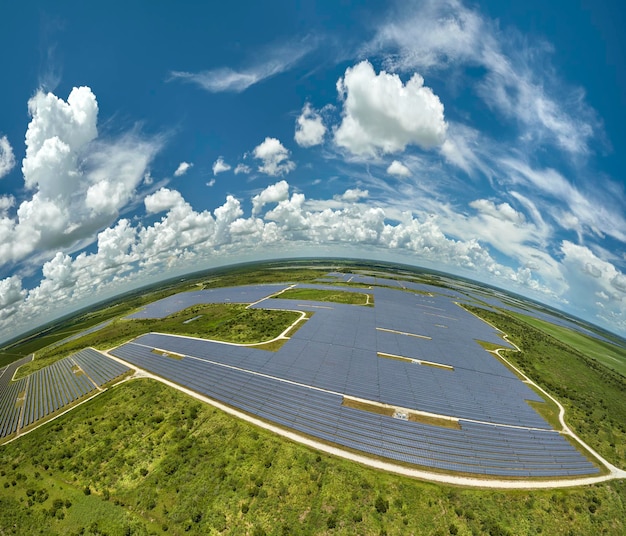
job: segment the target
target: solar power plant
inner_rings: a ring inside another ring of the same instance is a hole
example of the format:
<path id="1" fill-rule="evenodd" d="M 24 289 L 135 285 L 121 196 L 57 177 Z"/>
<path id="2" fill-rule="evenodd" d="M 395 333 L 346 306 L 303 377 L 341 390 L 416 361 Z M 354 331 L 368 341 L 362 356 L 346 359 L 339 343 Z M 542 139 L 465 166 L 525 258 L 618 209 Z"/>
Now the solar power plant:
<path id="1" fill-rule="evenodd" d="M 54 413 L 82 397 L 91 393 L 103 385 L 129 371 L 129 368 L 91 349 L 85 349 L 15 382 L 10 381 L 14 371 L 25 360 L 9 365 L 13 371 L 6 381 L 6 371 L 0 378 L 0 438 L 5 437 Z"/>
<path id="2" fill-rule="evenodd" d="M 50 345 L 49 348 L 55 348 L 89 334 L 93 333 L 102 329 L 108 325 L 111 324 L 112 320 L 108 320 L 98 324 L 73 335 L 58 341 Z"/>
<path id="3" fill-rule="evenodd" d="M 147 305 L 141 310 L 128 316 L 127 319 L 163 318 L 179 311 L 195 305 L 211 303 L 253 303 L 290 286 L 283 283 L 279 285 L 271 284 L 238 287 L 220 288 L 187 292 L 176 294 L 162 299 Z"/>
<path id="4" fill-rule="evenodd" d="M 558 433 L 526 401 L 543 401 L 538 395 L 477 343 L 476 339 L 507 346 L 493 328 L 455 304 L 450 297 L 434 294 L 437 288 L 419 285 L 434 293 L 429 295 L 388 288 L 373 288 L 367 292 L 374 295 L 375 307 L 274 298 L 253 305 L 258 308 L 311 311 L 315 314 L 276 352 L 171 335 L 147 334 L 117 348 L 112 353 L 126 361 L 210 397 L 287 428 L 364 453 L 434 469 L 503 477 L 545 477 L 595 474 L 599 470 Z M 377 407 L 390 407 L 459 421 L 456 428 L 393 417 L 344 405 L 347 396 Z M 230 292 L 237 297 L 241 287 L 203 295 L 221 300 Z M 167 351 L 186 356 L 180 360 L 166 356 Z M 273 295 L 277 289 L 274 285 L 266 290 Z M 301 287 L 326 288 L 314 285 L 297 285 Z"/>

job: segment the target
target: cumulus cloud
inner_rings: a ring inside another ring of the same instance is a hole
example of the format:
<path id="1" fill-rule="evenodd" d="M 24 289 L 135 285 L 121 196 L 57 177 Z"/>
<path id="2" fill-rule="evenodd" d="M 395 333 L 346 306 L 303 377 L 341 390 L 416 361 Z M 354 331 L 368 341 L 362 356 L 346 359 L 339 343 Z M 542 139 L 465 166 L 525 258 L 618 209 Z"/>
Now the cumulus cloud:
<path id="1" fill-rule="evenodd" d="M 242 174 L 248 174 L 252 171 L 250 167 L 242 163 L 241 163 L 236 166 L 236 167 L 234 171 L 235 175 Z"/>
<path id="2" fill-rule="evenodd" d="M 569 241 L 565 240 L 561 243 L 561 251 L 564 257 L 564 263 L 579 274 L 586 278 L 588 286 L 592 280 L 596 281 L 592 285 L 597 289 L 598 285 L 604 293 L 615 300 L 620 301 L 626 297 L 626 276 L 621 272 L 611 263 L 600 258 L 587 247 L 575 244 Z M 588 287 L 588 291 L 593 290 Z"/>
<path id="3" fill-rule="evenodd" d="M 353 189 L 348 189 L 339 197 L 343 200 L 349 202 L 356 202 L 362 199 L 369 197 L 369 193 L 368 190 L 362 190 L 358 188 Z"/>
<path id="4" fill-rule="evenodd" d="M 589 312 L 593 303 L 599 308 L 598 317 L 616 329 L 626 332 L 626 275 L 610 262 L 599 257 L 587 247 L 565 240 L 561 243 L 562 263 L 564 275 L 570 283 L 572 292 L 566 296 L 571 303 L 582 311 Z"/>
<path id="5" fill-rule="evenodd" d="M 156 192 L 148 196 L 144 200 L 146 211 L 150 214 L 165 211 L 177 206 L 184 204 L 184 200 L 181 194 L 176 190 L 171 190 L 167 188 L 161 188 Z"/>
<path id="6" fill-rule="evenodd" d="M 219 157 L 214 163 L 212 167 L 213 172 L 214 176 L 215 176 L 220 173 L 227 171 L 231 169 L 230 165 L 226 163 L 222 157 Z"/>
<path id="7" fill-rule="evenodd" d="M 179 177 L 187 173 L 187 172 L 193 165 L 193 163 L 189 163 L 184 161 L 179 164 L 179 165 L 175 171 L 174 170 L 174 175 L 175 177 Z"/>
<path id="8" fill-rule="evenodd" d="M 344 76 L 337 81 L 337 90 L 343 102 L 342 122 L 333 134 L 336 144 L 357 155 L 376 155 L 380 153 L 394 153 L 402 151 L 409 145 L 417 145 L 425 149 L 441 145 L 445 139 L 447 126 L 444 117 L 444 109 L 442 103 L 432 90 L 424 85 L 424 79 L 416 72 L 404 85 L 398 75 L 382 71 L 377 75 L 369 61 L 363 61 L 353 67 L 347 69 Z"/>
<path id="9" fill-rule="evenodd" d="M 17 209 L 15 219 L 0 214 L 0 264 L 19 261 L 36 251 L 44 253 L 71 247 L 79 242 L 92 241 L 97 230 L 110 224 L 118 216 L 119 210 L 132 200 L 146 173 L 148 165 L 160 147 L 160 141 L 143 139 L 135 133 L 128 133 L 115 140 L 99 140 L 97 126 L 98 106 L 94 93 L 87 87 L 73 88 L 66 102 L 51 93 L 38 92 L 27 102 L 31 119 L 26 134 L 26 155 L 22 163 L 25 188 L 33 192 L 32 197 L 23 201 Z"/>
<path id="10" fill-rule="evenodd" d="M 8 174 L 12 170 L 15 165 L 15 160 L 13 150 L 6 136 L 2 136 L 0 139 L 0 178 L 1 178 Z"/>
<path id="11" fill-rule="evenodd" d="M 395 176 L 399 178 L 406 178 L 411 176 L 411 172 L 408 167 L 403 164 L 397 160 L 394 160 L 388 167 L 386 171 L 389 175 Z"/>
<path id="12" fill-rule="evenodd" d="M 259 194 L 255 195 L 252 199 L 252 207 L 253 205 L 252 215 L 254 216 L 258 215 L 264 206 L 269 203 L 277 203 L 287 199 L 289 194 L 289 184 L 284 180 L 283 180 L 266 188 Z"/>
<path id="13" fill-rule="evenodd" d="M 296 124 L 296 129 L 294 138 L 297 144 L 302 147 L 309 147 L 321 144 L 327 130 L 320 115 L 311 107 L 309 103 L 306 103 L 301 114 L 297 119 Z"/>
<path id="14" fill-rule="evenodd" d="M 0 196 L 0 217 L 6 215 L 6 212 L 15 205 L 15 198 L 11 195 Z"/>
<path id="15" fill-rule="evenodd" d="M 22 283 L 19 277 L 15 276 L 15 275 L 0 281 L 0 309 L 8 308 L 10 306 L 24 299 L 26 292 L 22 287 Z"/>
<path id="16" fill-rule="evenodd" d="M 75 306 L 128 288 L 147 278 L 162 276 L 163 271 L 188 271 L 245 253 L 256 257 L 274 248 L 283 253 L 318 247 L 339 252 L 353 246 L 364 251 L 374 248 L 391 254 L 408 254 L 414 262 L 433 265 L 443 263 L 450 267 L 492 275 L 510 283 L 540 288 L 529 268 L 516 270 L 499 264 L 476 239 L 460 240 L 445 234 L 436 217 L 419 219 L 405 212 L 391 224 L 385 209 L 360 201 L 368 198 L 368 192 L 359 188 L 349 189 L 331 200 L 333 205 L 312 209 L 303 193 L 291 193 L 287 181 L 281 180 L 252 197 L 252 214 L 245 216 L 240 201 L 231 196 L 212 212 L 208 210 L 198 212 L 175 190 L 162 188 L 144 199 L 147 213 L 165 212 L 161 218 L 149 226 L 133 225 L 125 218 L 98 234 L 96 251 L 75 256 L 60 252 L 44 265 L 42 281 L 36 288 L 24 292 L 18 277 L 0 282 L 1 295 L 6 303 L 0 307 L 0 316 L 12 319 L 0 327 L 0 336 L 6 336 L 19 322 L 32 321 L 45 313 L 48 317 L 61 307 Z M 275 205 L 261 217 L 263 208 L 270 203 Z"/>
<path id="17" fill-rule="evenodd" d="M 295 169 L 295 163 L 289 160 L 289 152 L 281 143 L 278 139 L 274 138 L 266 137 L 264 141 L 253 150 L 253 156 L 257 159 L 263 162 L 258 168 L 259 171 L 271 176 L 275 176 L 287 174 Z"/>

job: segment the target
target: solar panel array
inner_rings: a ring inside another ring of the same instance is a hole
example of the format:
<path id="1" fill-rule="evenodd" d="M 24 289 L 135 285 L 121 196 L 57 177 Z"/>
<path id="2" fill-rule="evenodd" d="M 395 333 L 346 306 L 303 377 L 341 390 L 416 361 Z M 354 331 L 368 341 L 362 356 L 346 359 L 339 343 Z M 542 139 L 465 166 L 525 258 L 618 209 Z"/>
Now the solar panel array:
<path id="1" fill-rule="evenodd" d="M 47 348 L 55 348 L 89 334 L 94 333 L 102 329 L 110 324 L 113 320 L 112 319 L 100 323 L 84 330 L 76 334 L 70 336 L 54 343 Z"/>
<path id="2" fill-rule="evenodd" d="M 114 354 L 130 362 L 221 401 L 301 432 L 367 453 L 435 468 L 501 476 L 569 476 L 599 471 L 528 405 L 527 400 L 543 401 L 491 354 L 487 353 L 474 339 L 506 345 L 495 330 L 452 302 L 451 298 L 373 287 L 375 307 L 279 299 L 265 300 L 254 307 L 309 310 L 316 313 L 276 352 L 161 334 L 148 334 L 115 350 Z M 342 406 L 344 394 L 377 403 L 460 418 L 462 429 L 458 430 L 401 420 Z M 380 357 L 379 353 L 393 354 L 452 366 L 451 370 Z M 187 356 L 180 361 L 153 353 L 154 348 Z"/>
<path id="3" fill-rule="evenodd" d="M 347 274 L 328 274 L 328 279 L 396 287 L 401 291 L 379 287 L 366 291 L 374 295 L 375 307 L 279 299 L 263 299 L 283 289 L 287 285 L 260 285 L 183 293 L 155 302 L 131 317 L 138 318 L 159 318 L 195 304 L 223 302 L 240 303 L 262 302 L 254 306 L 260 308 L 309 310 L 314 313 L 278 352 L 161 334 L 148 334 L 116 349 L 113 353 L 131 363 L 252 414 L 309 435 L 362 452 L 432 468 L 497 476 L 575 476 L 599 471 L 529 406 L 526 400 L 542 400 L 501 363 L 476 343 L 476 339 L 507 346 L 494 329 L 455 304 L 456 293 L 425 295 L 440 289 L 411 282 Z M 9 381 L 18 363 L 0 370 L 0 437 L 4 437 L 61 409 L 130 369 L 89 348 L 15 382 Z M 368 401 L 459 418 L 460 430 L 398 419 L 343 406 L 344 394 Z M 187 356 L 180 360 L 154 353 L 154 348 Z M 429 362 L 449 367 L 425 366 L 418 362 Z M 331 288 L 320 285 L 299 285 L 311 288 Z M 401 360 L 382 357 L 400 356 Z"/>
<path id="4" fill-rule="evenodd" d="M 254 285 L 231 288 L 220 288 L 186 292 L 175 294 L 147 305 L 141 310 L 126 317 L 129 319 L 163 318 L 183 309 L 196 305 L 210 303 L 253 303 L 286 288 L 289 285 L 281 284 L 266 284 L 262 285 Z"/>
<path id="5" fill-rule="evenodd" d="M 82 397 L 93 392 L 99 387 L 129 371 L 128 367 L 117 362 L 92 349 L 86 349 L 39 370 L 15 382 L 10 381 L 14 371 L 22 362 L 11 364 L 12 372 L 6 371 L 0 378 L 0 438 L 5 437 L 54 413 Z"/>
<path id="6" fill-rule="evenodd" d="M 396 460 L 440 469 L 488 475 L 532 477 L 541 476 L 570 476 L 597 472 L 596 468 L 586 460 L 559 434 L 554 431 L 519 429 L 498 425 L 482 425 L 461 421 L 462 429 L 458 430 L 400 420 L 377 414 L 365 412 L 342 405 L 341 395 L 223 365 L 189 357 L 178 360 L 155 354 L 150 347 L 133 342 L 115 349 L 114 354 L 140 367 L 252 414 L 311 436 L 363 452 Z"/>

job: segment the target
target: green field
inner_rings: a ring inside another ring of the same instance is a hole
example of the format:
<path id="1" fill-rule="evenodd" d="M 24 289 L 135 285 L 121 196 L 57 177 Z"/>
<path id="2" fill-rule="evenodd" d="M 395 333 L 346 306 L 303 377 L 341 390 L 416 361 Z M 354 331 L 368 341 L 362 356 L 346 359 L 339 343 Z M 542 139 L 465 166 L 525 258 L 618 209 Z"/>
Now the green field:
<path id="1" fill-rule="evenodd" d="M 514 316 L 535 327 L 577 350 L 591 358 L 616 371 L 626 377 L 626 348 L 615 345 L 581 333 L 580 332 L 539 319 L 525 315 L 514 313 L 510 313 Z"/>
<path id="2" fill-rule="evenodd" d="M 137 319 L 133 320 L 119 319 L 99 330 L 52 349 L 46 349 L 37 353 L 35 360 L 20 367 L 16 374 L 16 379 L 23 377 L 85 347 L 92 347 L 103 350 L 112 348 L 140 335 L 150 332 L 162 332 L 242 344 L 261 343 L 271 340 L 279 335 L 301 316 L 298 312 L 255 309 L 248 309 L 242 304 L 219 303 L 194 306 L 161 319 Z M 275 345 L 272 349 L 276 350 L 279 346 Z"/>
<path id="3" fill-rule="evenodd" d="M 116 386 L 83 406 L 0 449 L 0 532 L 4 534 L 95 535 L 199 534 L 272 535 L 426 534 L 430 535 L 473 534 L 511 535 L 544 533 L 550 535 L 589 534 L 622 535 L 626 529 L 626 485 L 623 481 L 559 491 L 498 491 L 466 489 L 430 484 L 378 471 L 326 455 L 284 439 L 196 401 L 153 380 L 140 379 Z"/>
<path id="4" fill-rule="evenodd" d="M 336 290 L 328 290 L 309 288 L 293 288 L 285 291 L 273 297 L 279 299 L 303 300 L 310 301 L 330 302 L 343 304 L 364 305 L 373 305 L 374 301 L 373 296 L 367 294 Z"/>

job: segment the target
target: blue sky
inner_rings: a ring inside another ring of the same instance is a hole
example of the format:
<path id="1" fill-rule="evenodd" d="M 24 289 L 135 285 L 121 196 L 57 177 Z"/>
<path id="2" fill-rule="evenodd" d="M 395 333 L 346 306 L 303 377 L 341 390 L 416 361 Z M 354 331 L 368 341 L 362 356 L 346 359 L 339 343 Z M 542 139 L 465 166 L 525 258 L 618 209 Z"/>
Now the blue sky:
<path id="1" fill-rule="evenodd" d="M 256 259 L 326 255 L 385 259 L 457 273 L 532 297 L 626 336 L 626 202 L 625 181 L 626 63 L 623 31 L 626 15 L 619 2 L 464 2 L 447 0 L 406 2 L 199 2 L 15 3 L 5 9 L 0 26 L 4 83 L 0 85 L 0 341 L 87 304 L 159 279 L 214 266 Z"/>

